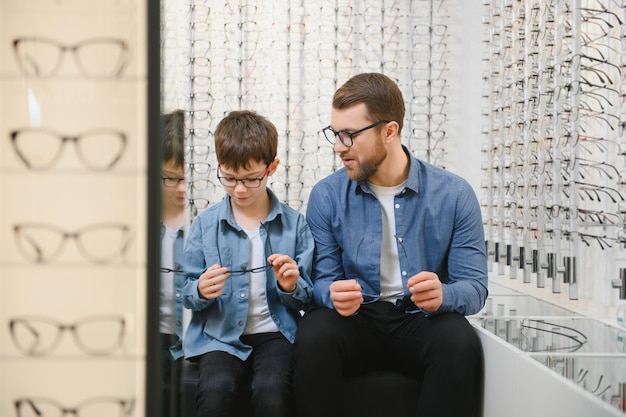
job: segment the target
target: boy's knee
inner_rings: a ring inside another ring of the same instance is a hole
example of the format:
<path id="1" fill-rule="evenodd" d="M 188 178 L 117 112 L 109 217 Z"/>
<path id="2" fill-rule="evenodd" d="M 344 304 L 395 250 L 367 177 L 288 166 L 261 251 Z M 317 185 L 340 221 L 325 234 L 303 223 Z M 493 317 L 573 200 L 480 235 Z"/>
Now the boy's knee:
<path id="1" fill-rule="evenodd" d="M 267 381 L 253 388 L 252 393 L 252 402 L 257 410 L 265 410 L 261 415 L 278 415 L 280 416 L 292 414 L 286 412 L 292 404 L 291 391 L 291 385 L 279 380 Z"/>
<path id="2" fill-rule="evenodd" d="M 200 377 L 198 384 L 197 391 L 199 395 L 212 396 L 218 396 L 229 397 L 234 394 L 236 387 L 235 381 L 232 377 L 225 375 L 221 376 L 216 374 L 211 376 L 208 378 L 204 378 Z"/>

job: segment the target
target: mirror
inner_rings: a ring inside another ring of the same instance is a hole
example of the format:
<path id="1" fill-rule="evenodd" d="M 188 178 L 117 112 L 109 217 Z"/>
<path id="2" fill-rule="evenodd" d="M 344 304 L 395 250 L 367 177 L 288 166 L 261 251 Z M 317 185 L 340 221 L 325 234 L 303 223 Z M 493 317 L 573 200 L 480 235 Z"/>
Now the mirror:
<path id="1" fill-rule="evenodd" d="M 320 131 L 329 124 L 332 94 L 351 76 L 361 72 L 383 72 L 397 80 L 406 100 L 407 115 L 403 131 L 404 142 L 417 156 L 463 175 L 479 190 L 481 153 L 476 143 L 481 138 L 479 105 L 480 95 L 482 32 L 480 8 L 442 0 L 402 1 L 351 1 L 343 0 L 254 2 L 237 0 L 220 3 L 198 0 L 187 2 L 162 0 L 163 113 L 181 109 L 185 112 L 185 174 L 188 203 L 185 210 L 188 226 L 199 212 L 223 198 L 224 193 L 216 177 L 216 161 L 213 149 L 213 131 L 223 115 L 232 110 L 249 109 L 268 117 L 279 130 L 278 169 L 268 184 L 281 200 L 304 213 L 309 192 L 315 183 L 342 165 Z M 193 393 L 183 392 L 183 405 L 193 400 Z M 464 66 L 453 65 L 451 60 L 463 60 Z M 472 141 L 460 140 L 466 134 L 471 135 Z M 451 107 L 456 102 L 471 104 Z"/>

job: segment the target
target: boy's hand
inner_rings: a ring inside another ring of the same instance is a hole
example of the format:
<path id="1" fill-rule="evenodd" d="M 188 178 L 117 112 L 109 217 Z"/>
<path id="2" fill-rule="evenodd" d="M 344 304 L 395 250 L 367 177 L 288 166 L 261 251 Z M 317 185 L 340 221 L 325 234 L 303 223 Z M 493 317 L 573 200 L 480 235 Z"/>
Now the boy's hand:
<path id="1" fill-rule="evenodd" d="M 287 255 L 277 254 L 273 254 L 268 257 L 268 262 L 273 265 L 273 269 L 279 285 L 285 292 L 293 292 L 296 288 L 297 281 L 300 275 L 297 263 Z"/>
<path id="2" fill-rule="evenodd" d="M 214 299 L 222 295 L 222 289 L 225 284 L 225 282 L 228 277 L 227 268 L 214 264 L 199 276 L 198 283 L 198 292 L 200 296 L 206 299 Z"/>

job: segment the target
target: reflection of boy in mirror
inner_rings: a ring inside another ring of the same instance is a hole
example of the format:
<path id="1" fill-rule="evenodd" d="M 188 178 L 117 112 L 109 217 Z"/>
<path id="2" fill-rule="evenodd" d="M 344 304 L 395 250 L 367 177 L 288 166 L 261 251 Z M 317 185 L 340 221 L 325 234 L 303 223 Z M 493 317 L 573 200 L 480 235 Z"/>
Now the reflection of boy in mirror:
<path id="1" fill-rule="evenodd" d="M 246 380 L 252 379 L 252 403 L 256 417 L 292 417 L 294 413 L 291 396 L 291 365 L 292 345 L 301 310 L 306 309 L 311 299 L 311 264 L 314 248 L 313 239 L 302 214 L 280 202 L 267 185 L 269 176 L 274 174 L 279 162 L 276 158 L 278 135 L 275 126 L 267 119 L 251 111 L 236 111 L 228 114 L 218 125 L 214 133 L 216 154 L 218 162 L 217 175 L 227 194 L 223 200 L 197 216 L 189 231 L 183 259 L 183 269 L 188 276 L 184 289 L 184 306 L 192 310 L 191 320 L 184 337 L 185 357 L 198 363 L 199 377 L 196 399 L 199 417 L 232 415 L 236 393 Z"/>
<path id="2" fill-rule="evenodd" d="M 160 288 L 160 329 L 162 344 L 163 374 L 163 408 L 166 416 L 178 416 L 179 390 L 182 361 L 182 300 L 180 296 L 184 282 L 183 276 L 176 276 L 173 270 L 177 269 L 177 259 L 182 256 L 185 221 L 186 185 L 184 179 L 184 112 L 180 109 L 164 115 L 165 129 L 165 137 L 161 178 L 162 188 L 161 265 Z"/>

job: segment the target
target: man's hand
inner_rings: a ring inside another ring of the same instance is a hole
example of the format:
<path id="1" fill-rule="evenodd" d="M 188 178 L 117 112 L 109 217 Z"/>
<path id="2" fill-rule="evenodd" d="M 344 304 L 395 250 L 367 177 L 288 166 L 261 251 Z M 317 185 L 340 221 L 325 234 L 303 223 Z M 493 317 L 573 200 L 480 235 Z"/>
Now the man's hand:
<path id="1" fill-rule="evenodd" d="M 364 301 L 362 295 L 362 289 L 359 283 L 355 280 L 336 280 L 330 286 L 330 297 L 337 312 L 341 315 L 347 317 L 352 315 L 359 310 L 361 303 Z"/>
<path id="2" fill-rule="evenodd" d="M 222 295 L 222 289 L 228 276 L 227 269 L 224 267 L 214 264 L 201 274 L 198 280 L 198 292 L 200 296 L 206 299 L 214 299 Z"/>
<path id="3" fill-rule="evenodd" d="M 268 262 L 273 265 L 273 269 L 279 285 L 285 292 L 293 292 L 296 288 L 297 282 L 300 275 L 297 263 L 287 255 L 277 254 L 273 254 L 268 257 Z"/>
<path id="4" fill-rule="evenodd" d="M 435 273 L 423 271 L 411 277 L 407 282 L 408 289 L 411 294 L 411 301 L 418 307 L 428 312 L 435 312 L 441 307 L 443 300 L 442 284 Z"/>

